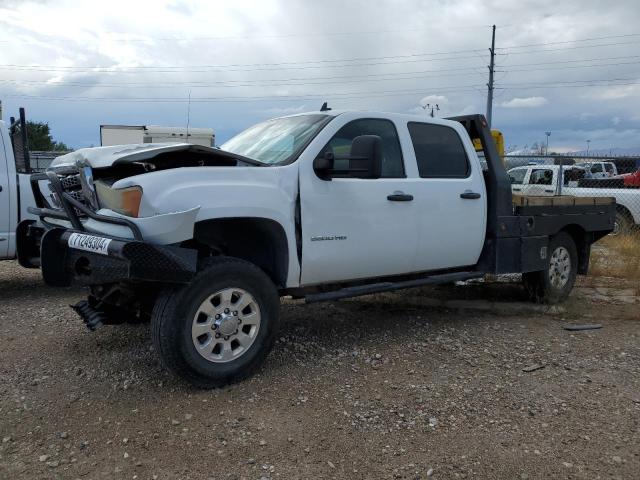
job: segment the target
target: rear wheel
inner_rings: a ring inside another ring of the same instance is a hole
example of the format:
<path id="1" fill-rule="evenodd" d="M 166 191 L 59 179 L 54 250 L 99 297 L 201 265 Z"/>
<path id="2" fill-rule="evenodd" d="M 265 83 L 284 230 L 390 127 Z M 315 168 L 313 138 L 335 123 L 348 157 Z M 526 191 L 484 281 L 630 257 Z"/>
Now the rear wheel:
<path id="1" fill-rule="evenodd" d="M 523 273 L 523 283 L 530 297 L 534 301 L 541 303 L 555 304 L 564 301 L 569 295 L 576 281 L 578 260 L 576 246 L 571 236 L 566 233 L 562 232 L 552 238 L 549 243 L 547 265 L 546 269 L 542 271 Z"/>
<path id="2" fill-rule="evenodd" d="M 634 225 L 633 221 L 630 217 L 630 215 L 625 212 L 617 211 L 614 222 L 614 228 L 610 235 L 614 236 L 630 234 L 634 229 Z"/>
<path id="3" fill-rule="evenodd" d="M 153 340 L 163 363 L 168 369 L 199 388 L 216 388 L 238 381 L 250 375 L 261 365 L 273 345 L 279 321 L 279 298 L 276 288 L 264 272 L 251 263 L 236 258 L 220 257 L 209 260 L 199 274 L 185 287 L 164 291 L 156 303 L 152 316 Z"/>

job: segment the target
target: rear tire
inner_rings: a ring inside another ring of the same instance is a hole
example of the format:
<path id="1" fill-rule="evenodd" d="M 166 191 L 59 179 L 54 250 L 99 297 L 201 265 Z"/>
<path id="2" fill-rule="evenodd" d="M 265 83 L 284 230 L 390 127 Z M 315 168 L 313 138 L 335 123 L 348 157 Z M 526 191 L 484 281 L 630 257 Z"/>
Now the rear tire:
<path id="1" fill-rule="evenodd" d="M 614 230 L 609 234 L 612 236 L 628 235 L 634 231 L 635 226 L 633 221 L 630 217 L 630 215 L 625 212 L 617 211 L 614 222 Z"/>
<path id="2" fill-rule="evenodd" d="M 218 388 L 246 378 L 259 368 L 273 346 L 279 323 L 279 296 L 274 284 L 264 272 L 250 262 L 230 257 L 218 257 L 207 260 L 202 269 L 187 286 L 163 291 L 155 303 L 151 321 L 153 341 L 164 366 L 180 377 L 198 388 Z"/>
<path id="3" fill-rule="evenodd" d="M 539 303 L 556 304 L 566 300 L 574 286 L 577 274 L 578 259 L 576 245 L 571 236 L 564 232 L 560 232 L 550 240 L 548 249 L 547 264 L 545 270 L 534 272 L 523 273 L 523 283 L 531 300 Z"/>

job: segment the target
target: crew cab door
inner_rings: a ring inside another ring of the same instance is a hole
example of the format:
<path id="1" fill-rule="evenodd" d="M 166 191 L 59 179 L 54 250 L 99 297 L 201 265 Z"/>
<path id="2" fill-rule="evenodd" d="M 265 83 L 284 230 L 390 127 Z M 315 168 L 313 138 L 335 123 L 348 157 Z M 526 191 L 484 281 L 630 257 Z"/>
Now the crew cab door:
<path id="1" fill-rule="evenodd" d="M 433 122 L 408 122 L 407 129 L 413 149 L 412 161 L 413 191 L 418 212 L 414 220 L 420 229 L 415 266 L 415 271 L 428 271 L 475 265 L 479 258 L 485 241 L 487 210 L 487 196 L 480 162 L 471 142 L 463 128 L 455 128 L 450 125 Z"/>
<path id="2" fill-rule="evenodd" d="M 417 209 L 415 202 L 411 201 L 415 191 L 410 180 L 405 177 L 404 153 L 395 123 L 385 118 L 358 118 L 351 114 L 344 114 L 336 117 L 314 140 L 300 160 L 300 191 L 302 248 L 301 257 L 301 285 L 307 285 L 400 274 L 413 271 L 418 236 Z M 338 158 L 350 154 L 352 140 L 359 135 L 376 135 L 381 137 L 383 146 L 382 178 L 370 179 L 344 177 L 322 180 L 313 169 L 313 159 L 329 150 Z"/>

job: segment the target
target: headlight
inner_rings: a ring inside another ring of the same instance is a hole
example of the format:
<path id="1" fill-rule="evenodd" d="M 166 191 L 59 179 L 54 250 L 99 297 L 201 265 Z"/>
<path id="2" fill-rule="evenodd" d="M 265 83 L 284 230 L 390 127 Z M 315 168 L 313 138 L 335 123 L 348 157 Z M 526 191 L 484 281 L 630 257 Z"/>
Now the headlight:
<path id="1" fill-rule="evenodd" d="M 135 186 L 119 189 L 112 188 L 100 181 L 96 181 L 95 185 L 98 198 L 101 207 L 109 209 L 126 216 L 134 217 L 138 217 L 143 190 L 141 186 Z"/>

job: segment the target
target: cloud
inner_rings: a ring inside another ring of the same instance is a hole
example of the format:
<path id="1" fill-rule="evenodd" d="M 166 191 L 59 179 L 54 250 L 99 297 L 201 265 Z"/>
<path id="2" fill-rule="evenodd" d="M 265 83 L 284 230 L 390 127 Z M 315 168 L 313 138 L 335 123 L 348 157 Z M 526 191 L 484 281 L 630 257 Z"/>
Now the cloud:
<path id="1" fill-rule="evenodd" d="M 318 109 L 324 100 L 334 109 L 427 113 L 419 105 L 439 104 L 438 116 L 485 112 L 488 54 L 491 31 L 486 25 L 497 24 L 496 42 L 500 53 L 492 125 L 503 131 L 509 145 L 522 145 L 544 140 L 544 132 L 552 130 L 554 147 L 580 145 L 599 130 L 628 128 L 640 111 L 640 87 L 621 83 L 640 83 L 636 63 L 613 65 L 589 59 L 634 56 L 638 45 L 610 40 L 584 42 L 580 39 L 620 35 L 620 25 L 640 25 L 640 11 L 635 0 L 611 1 L 604 16 L 598 0 L 505 0 L 499 4 L 469 0 L 381 0 L 373 2 L 334 0 L 297 0 L 239 0 L 215 3 L 209 0 L 156 0 L 151 21 L 149 4 L 127 0 L 88 2 L 80 0 L 0 0 L 0 96 L 6 117 L 24 105 L 30 118 L 49 122 L 56 139 L 77 147 L 98 142 L 100 123 L 180 125 L 186 122 L 187 98 L 191 92 L 191 125 L 214 128 L 219 143 L 263 118 Z M 620 135 L 610 138 L 619 147 L 640 145 L 640 136 Z M 549 47 L 511 48 L 515 46 L 555 42 Z M 611 123 L 615 116 L 623 120 L 616 126 Z M 627 80 L 602 82 L 616 78 Z"/>
<path id="2" fill-rule="evenodd" d="M 278 107 L 274 107 L 266 109 L 260 110 L 259 109 L 259 113 L 266 115 L 268 117 L 274 117 L 290 115 L 306 112 L 312 109 L 306 106 L 306 104 L 302 104 L 298 106 Z"/>
<path id="3" fill-rule="evenodd" d="M 500 105 L 505 108 L 534 108 L 542 106 L 548 103 L 548 101 L 545 97 L 537 96 L 532 97 L 528 97 L 522 98 L 517 97 L 512 99 L 508 101 L 502 102 Z"/>
<path id="4" fill-rule="evenodd" d="M 429 95 L 424 97 L 419 101 L 419 105 L 424 106 L 427 104 L 436 104 L 440 105 L 445 104 L 449 101 L 447 97 L 443 95 Z"/>

